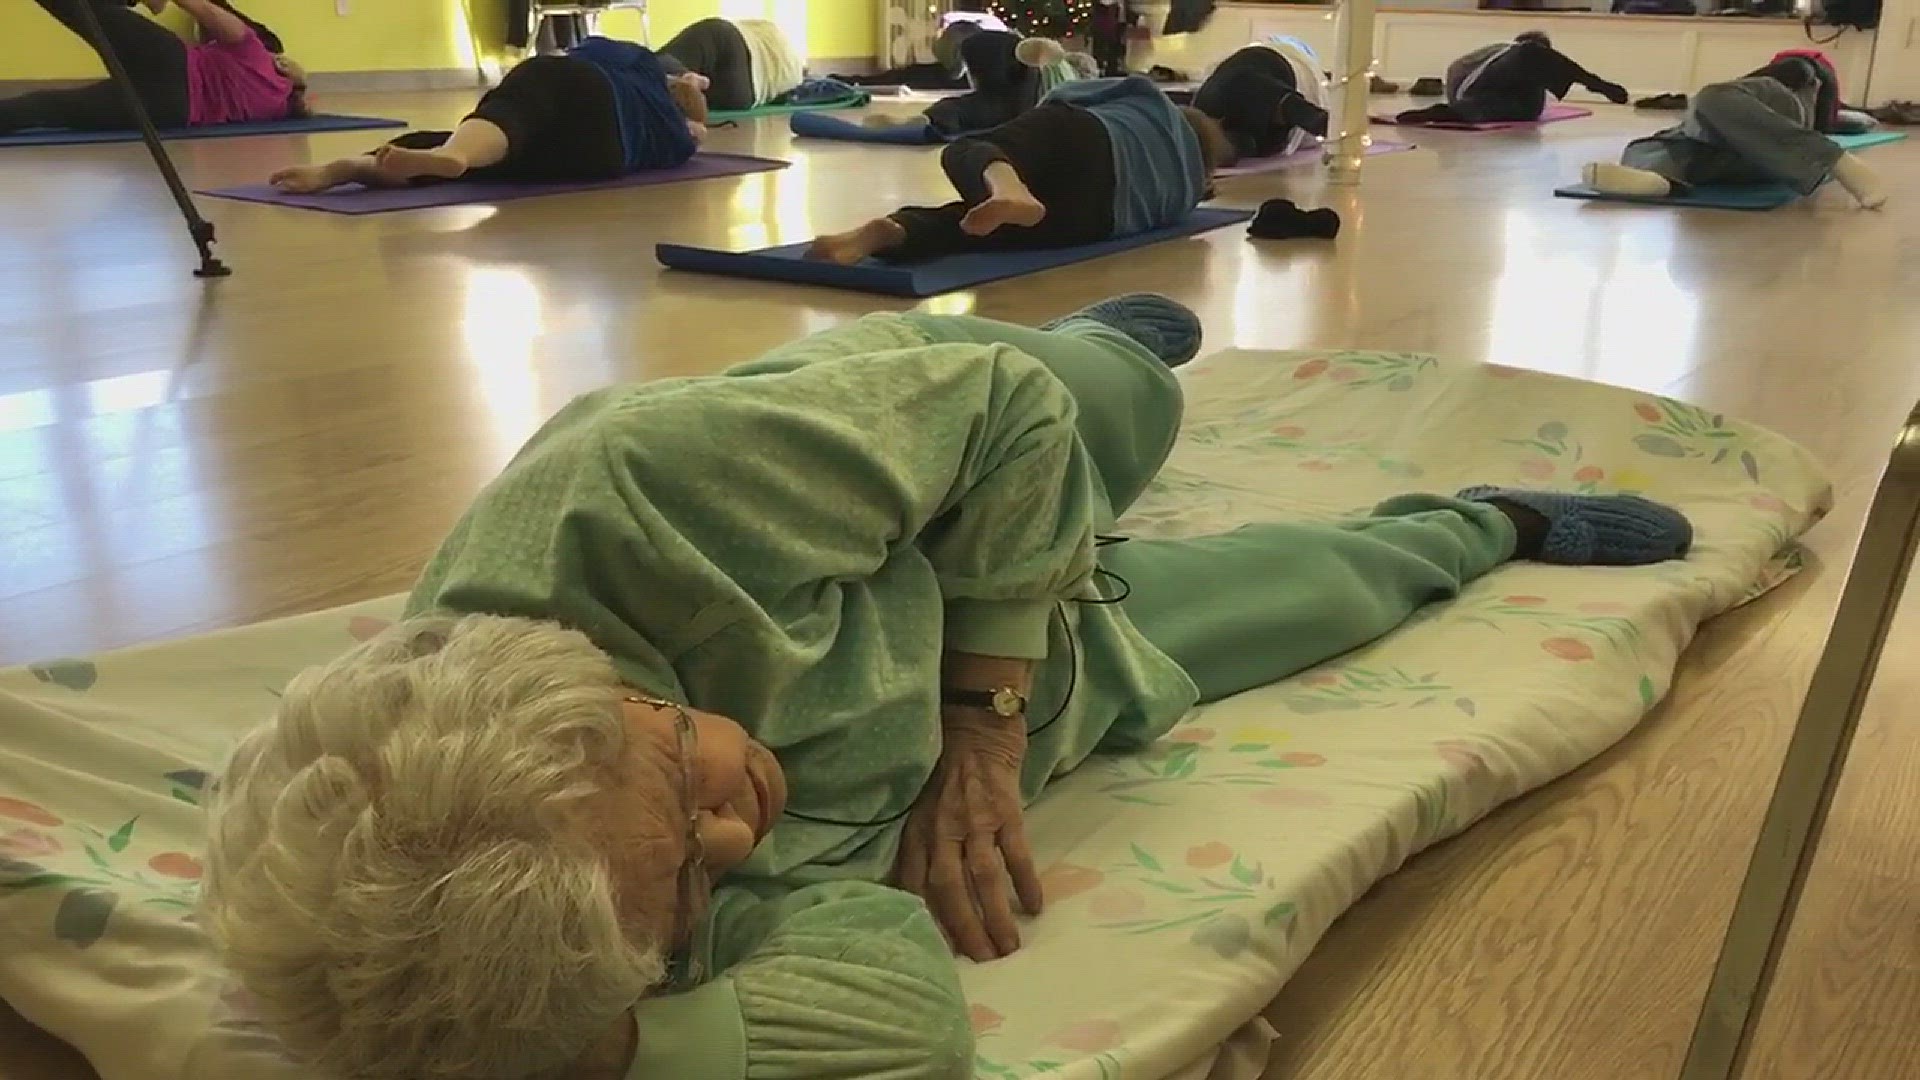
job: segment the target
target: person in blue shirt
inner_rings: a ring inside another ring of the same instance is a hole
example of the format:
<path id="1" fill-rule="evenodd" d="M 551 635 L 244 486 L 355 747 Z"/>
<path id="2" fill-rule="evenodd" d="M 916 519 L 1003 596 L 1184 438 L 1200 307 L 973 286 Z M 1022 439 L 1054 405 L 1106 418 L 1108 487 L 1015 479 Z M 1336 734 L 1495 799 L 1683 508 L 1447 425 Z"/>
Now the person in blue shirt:
<path id="1" fill-rule="evenodd" d="M 652 50 L 633 43 L 592 36 L 562 55 L 533 57 L 512 68 L 453 131 L 411 131 L 368 153 L 329 162 L 282 169 L 269 179 L 276 188 L 293 193 L 319 192 L 350 183 L 384 188 L 456 178 L 551 181 L 606 179 L 637 170 L 675 167 L 691 158 L 705 137 L 707 112 L 703 77 L 693 73 L 669 76 Z"/>
<path id="2" fill-rule="evenodd" d="M 941 162 L 960 199 L 936 208 L 905 207 L 849 231 L 817 238 L 807 256 L 848 266 L 871 256 L 899 263 L 973 251 L 1072 246 L 1162 228 L 1185 220 L 1210 191 L 1211 173 L 1236 157 L 1221 123 L 1196 109 L 1176 106 L 1158 86 L 1141 76 L 1074 81 L 1055 88 L 1038 106 L 999 126 L 947 144 Z"/>

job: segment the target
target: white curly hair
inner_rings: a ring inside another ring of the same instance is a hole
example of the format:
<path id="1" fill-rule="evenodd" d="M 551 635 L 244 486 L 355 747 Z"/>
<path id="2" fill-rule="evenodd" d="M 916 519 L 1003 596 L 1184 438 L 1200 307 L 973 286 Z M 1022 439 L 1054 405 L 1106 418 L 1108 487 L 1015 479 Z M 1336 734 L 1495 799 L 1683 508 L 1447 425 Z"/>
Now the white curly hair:
<path id="1" fill-rule="evenodd" d="M 578 633 L 529 619 L 429 616 L 400 623 L 328 664 L 305 671 L 289 683 L 275 717 L 243 738 L 213 792 L 201 918 L 219 953 L 258 1003 L 260 1018 L 297 1055 L 331 1075 L 354 1078 L 514 1078 L 561 1074 L 664 975 L 661 953 L 620 913 L 606 859 L 581 826 L 581 802 L 606 787 L 625 750 L 619 679 L 608 657 Z"/>

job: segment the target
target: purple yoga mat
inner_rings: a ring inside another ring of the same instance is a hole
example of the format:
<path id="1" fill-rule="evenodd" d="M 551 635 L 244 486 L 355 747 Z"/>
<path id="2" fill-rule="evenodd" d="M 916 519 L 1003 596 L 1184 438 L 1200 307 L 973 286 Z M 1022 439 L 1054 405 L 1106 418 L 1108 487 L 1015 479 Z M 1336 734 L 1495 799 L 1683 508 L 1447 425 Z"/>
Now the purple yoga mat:
<path id="1" fill-rule="evenodd" d="M 1262 173 L 1316 163 L 1322 158 L 1323 146 L 1312 146 L 1287 154 L 1274 155 L 1269 157 L 1243 159 L 1235 165 L 1217 170 L 1216 176 L 1227 177 Z M 1415 149 L 1414 144 L 1388 140 L 1376 140 L 1366 148 L 1367 157 Z"/>
<path id="2" fill-rule="evenodd" d="M 1581 118 L 1593 115 L 1590 109 L 1558 103 L 1547 106 L 1538 119 L 1525 121 L 1500 121 L 1473 123 L 1459 122 L 1408 123 L 1400 124 L 1394 117 L 1380 116 L 1372 117 L 1373 122 L 1387 125 L 1468 131 L 1490 131 L 1529 128 L 1537 127 L 1544 124 Z"/>
<path id="3" fill-rule="evenodd" d="M 738 154 L 702 152 L 680 167 L 637 171 L 615 179 L 578 182 L 540 182 L 459 180 L 393 189 L 371 189 L 352 184 L 329 192 L 308 195 L 286 194 L 264 184 L 198 190 L 202 195 L 350 215 L 359 215 L 453 205 L 495 203 L 530 197 L 653 185 L 784 169 L 790 162 Z"/>

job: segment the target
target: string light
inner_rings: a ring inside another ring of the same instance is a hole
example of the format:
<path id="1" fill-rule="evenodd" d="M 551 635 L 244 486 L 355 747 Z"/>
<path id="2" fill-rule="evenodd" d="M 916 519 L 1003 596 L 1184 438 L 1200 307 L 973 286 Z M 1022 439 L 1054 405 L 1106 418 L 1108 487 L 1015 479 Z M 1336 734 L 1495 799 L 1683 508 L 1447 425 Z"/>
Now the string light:
<path id="1" fill-rule="evenodd" d="M 996 0 L 990 6 L 992 12 L 1017 31 L 1030 35 L 1064 34 L 1090 21 L 1094 12 L 1095 0 Z"/>

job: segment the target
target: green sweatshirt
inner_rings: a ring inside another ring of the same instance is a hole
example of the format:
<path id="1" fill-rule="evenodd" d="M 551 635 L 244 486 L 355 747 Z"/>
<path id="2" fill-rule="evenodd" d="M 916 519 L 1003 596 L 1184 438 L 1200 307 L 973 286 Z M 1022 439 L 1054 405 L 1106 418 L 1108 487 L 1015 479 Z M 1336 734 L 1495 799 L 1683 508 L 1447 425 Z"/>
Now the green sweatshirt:
<path id="1" fill-rule="evenodd" d="M 547 423 L 475 502 L 432 561 L 409 601 L 410 613 L 438 609 L 551 618 L 591 636 L 634 687 L 734 718 L 776 753 L 789 775 L 791 810 L 877 826 L 849 828 L 784 819 L 727 883 L 740 887 L 710 927 L 716 957 L 739 957 L 740 908 L 819 881 L 888 879 L 905 810 L 919 793 L 940 753 L 939 672 L 943 648 L 1039 660 L 1022 788 L 1029 799 L 1096 748 L 1140 746 L 1164 733 L 1196 700 L 1192 680 L 1141 637 L 1116 607 L 1061 602 L 1092 595 L 1093 537 L 1113 519 L 1065 386 L 1037 359 L 1005 345 L 935 344 L 906 317 L 879 314 L 787 347 L 727 374 L 611 388 L 578 398 Z M 820 951 L 888 949 L 885 963 L 828 965 L 847 983 L 847 998 L 813 995 L 845 1027 L 878 1008 L 940 1001 L 953 964 L 933 925 L 880 942 L 905 917 L 893 908 L 867 926 L 872 907 L 835 908 L 838 930 L 809 931 Z M 759 1069 L 750 1032 L 741 1077 L 807 1075 Z M 901 978 L 929 987 L 921 998 L 901 992 Z M 952 1018 L 925 1017 L 920 1027 L 947 1031 Z M 923 1070 L 883 1074 L 927 1079 L 949 1073 Z M 917 899 L 876 889 L 920 914 Z"/>

